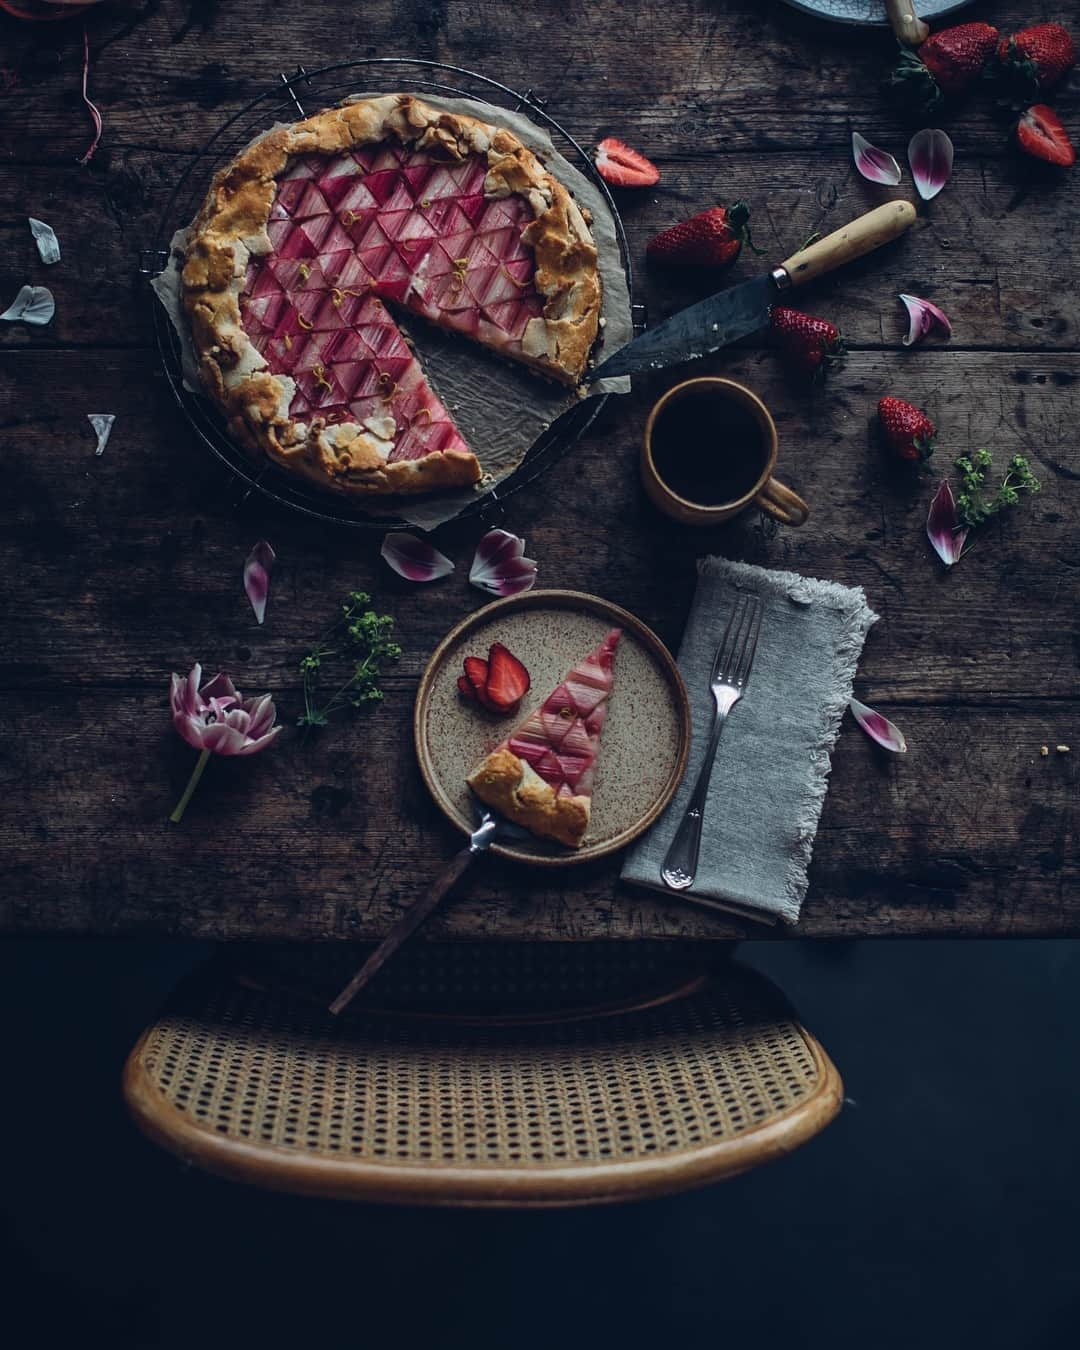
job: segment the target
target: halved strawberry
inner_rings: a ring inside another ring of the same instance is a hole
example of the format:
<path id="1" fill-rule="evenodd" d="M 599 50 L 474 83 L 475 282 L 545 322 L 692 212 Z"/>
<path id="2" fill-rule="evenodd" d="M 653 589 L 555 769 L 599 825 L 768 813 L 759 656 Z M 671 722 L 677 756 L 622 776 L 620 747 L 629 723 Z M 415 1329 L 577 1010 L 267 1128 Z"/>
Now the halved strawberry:
<path id="1" fill-rule="evenodd" d="M 457 686 L 462 696 L 468 701 L 477 702 L 478 700 L 477 694 L 470 680 L 464 675 L 457 677 Z"/>
<path id="2" fill-rule="evenodd" d="M 528 672 L 522 663 L 501 643 L 493 643 L 489 650 L 486 690 L 486 696 L 490 705 L 500 712 L 509 712 L 515 708 L 530 688 L 531 680 Z"/>
<path id="3" fill-rule="evenodd" d="M 478 702 L 488 707 L 486 692 L 489 670 L 488 662 L 479 657 L 465 656 L 463 663 L 465 674 L 464 678 L 468 681 L 472 694 Z"/>
<path id="4" fill-rule="evenodd" d="M 596 167 L 602 178 L 611 185 L 622 187 L 648 187 L 659 181 L 660 171 L 650 160 L 615 137 L 607 137 L 598 144 L 595 154 Z"/>
<path id="5" fill-rule="evenodd" d="M 1075 163 L 1076 153 L 1068 134 L 1054 110 L 1047 105 L 1036 104 L 1023 111 L 1016 129 L 1016 140 L 1020 149 L 1030 156 L 1061 167 L 1069 167 Z"/>

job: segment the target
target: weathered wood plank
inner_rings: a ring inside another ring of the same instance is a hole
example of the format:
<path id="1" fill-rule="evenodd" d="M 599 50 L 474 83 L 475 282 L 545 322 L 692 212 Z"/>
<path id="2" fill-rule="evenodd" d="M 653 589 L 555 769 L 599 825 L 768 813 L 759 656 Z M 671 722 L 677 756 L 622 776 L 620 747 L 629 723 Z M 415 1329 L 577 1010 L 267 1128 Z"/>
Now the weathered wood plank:
<path id="1" fill-rule="evenodd" d="M 778 4 L 736 0 L 721 7 L 707 0 L 661 5 L 566 4 L 563 0 L 541 0 L 528 6 L 459 0 L 436 5 L 375 0 L 359 8 L 303 3 L 238 3 L 147 5 L 132 16 L 106 12 L 89 20 L 93 47 L 92 91 L 106 118 L 108 153 L 140 146 L 195 151 L 228 115 L 301 64 L 312 70 L 340 59 L 408 54 L 475 69 L 515 88 L 540 90 L 586 142 L 612 131 L 631 136 L 666 164 L 706 146 L 714 154 L 847 145 L 852 127 L 901 146 L 907 142 L 903 122 L 880 93 L 881 80 L 895 58 L 895 43 L 887 31 L 852 30 L 806 18 Z M 8 108 L 0 134 L 0 154 L 22 161 L 46 158 L 69 162 L 85 148 L 85 116 L 78 94 L 81 55 L 78 26 L 32 27 L 5 23 Z M 1003 136 L 986 99 L 974 99 L 949 114 L 959 149 L 1000 147 Z M 1030 7 L 1011 2 L 984 6 L 987 17 L 1008 31 L 1031 21 Z"/>
<path id="2" fill-rule="evenodd" d="M 635 610 L 676 645 L 692 592 L 693 560 L 708 550 L 863 585 L 883 620 L 871 635 L 861 672 L 870 697 L 923 701 L 1075 697 L 1078 686 L 1077 454 L 1073 429 L 1080 413 L 1080 356 L 915 351 L 902 356 L 859 352 L 821 394 L 788 388 L 774 357 L 763 352 L 728 353 L 702 364 L 750 383 L 774 409 L 781 435 L 782 475 L 807 497 L 815 511 L 802 531 L 783 531 L 750 515 L 716 531 L 685 530 L 666 521 L 644 500 L 637 473 L 637 446 L 651 396 L 647 388 L 606 410 L 600 428 L 560 465 L 509 501 L 504 522 L 527 538 L 544 583 L 596 591 Z M 363 584 L 396 614 L 406 650 L 400 677 L 410 683 L 456 614 L 484 601 L 464 580 L 479 525 L 448 526 L 438 541 L 459 562 L 458 574 L 430 590 L 401 582 L 377 559 L 378 537 L 317 529 L 301 518 L 268 512 L 253 498 L 237 519 L 223 475 L 179 415 L 149 352 L 12 353 L 0 362 L 0 405 L 8 409 L 1 432 L 8 497 L 3 547 L 9 619 L 0 679 L 9 686 L 156 683 L 174 666 L 194 658 L 227 665 L 256 683 L 281 688 L 294 684 L 297 659 L 348 588 Z M 949 451 L 990 444 L 1001 462 L 1016 452 L 1032 455 L 1044 492 L 992 525 L 974 553 L 947 574 L 930 551 L 922 527 L 936 477 L 887 462 L 872 426 L 877 398 L 891 388 L 928 407 L 941 429 L 943 472 Z M 256 630 L 240 586 L 241 561 L 254 538 L 269 535 L 280 555 L 267 626 Z M 117 413 L 112 441 L 97 460 L 85 410 Z"/>
<path id="3" fill-rule="evenodd" d="M 167 933 L 206 937 L 346 939 L 379 936 L 435 874 L 458 840 L 433 809 L 414 764 L 408 733 L 409 690 L 399 687 L 376 714 L 306 745 L 294 734 L 253 760 L 214 761 L 179 828 L 166 821 L 195 758 L 169 727 L 162 690 L 8 695 L 0 712 L 0 768 L 10 809 L 0 821 L 6 884 L 0 896 L 0 932 Z M 1039 744 L 1055 744 L 1065 730 L 1059 707 L 1051 704 L 1010 710 L 886 708 L 902 720 L 911 747 L 904 760 L 886 759 L 848 722 L 838 746 L 800 933 L 825 937 L 849 934 L 1062 934 L 1080 931 L 1080 894 L 1076 829 L 1077 754 L 1039 757 Z M 555 878 L 488 859 L 474 871 L 430 930 L 430 937 L 557 939 L 711 937 L 767 931 L 615 883 L 616 863 L 589 865 Z"/>
<path id="4" fill-rule="evenodd" d="M 1080 238 L 1073 227 L 1078 193 L 1072 186 L 1046 186 L 1017 205 L 1015 187 L 982 158 L 959 161 L 953 181 L 903 241 L 814 285 L 799 303 L 838 322 L 852 345 L 899 347 L 906 328 L 898 291 L 930 296 L 950 315 L 954 326 L 952 348 L 1077 349 L 1080 345 L 1080 296 L 1069 286 L 1047 287 L 1045 278 L 1080 274 Z M 654 321 L 726 284 L 751 275 L 794 251 L 814 231 L 828 232 L 892 194 L 855 175 L 848 152 L 729 158 L 697 156 L 674 166 L 654 192 L 620 195 L 638 287 Z M 111 157 L 107 167 L 88 175 L 57 167 L 0 166 L 0 198 L 54 224 L 65 252 L 61 264 L 44 273 L 22 214 L 0 221 L 0 288 L 11 293 L 28 277 L 46 280 L 57 296 L 58 316 L 47 330 L 5 325 L 0 347 L 137 343 L 150 341 L 149 307 L 137 296 L 135 275 L 141 248 L 155 246 L 177 163 L 140 149 Z M 645 263 L 645 244 L 660 228 L 713 203 L 739 197 L 749 202 L 760 258 L 746 250 L 733 269 L 718 276 L 699 270 L 658 269 Z M 203 187 L 187 195 L 173 225 L 183 224 L 193 213 Z"/>

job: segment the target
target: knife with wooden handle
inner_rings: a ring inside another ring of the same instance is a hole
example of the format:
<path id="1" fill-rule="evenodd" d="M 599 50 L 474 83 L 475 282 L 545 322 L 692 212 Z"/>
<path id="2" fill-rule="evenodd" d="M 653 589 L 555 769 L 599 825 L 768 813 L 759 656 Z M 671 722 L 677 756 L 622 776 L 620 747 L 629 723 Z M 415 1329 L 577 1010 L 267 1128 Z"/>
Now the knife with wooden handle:
<path id="1" fill-rule="evenodd" d="M 916 219 L 916 209 L 906 200 L 892 200 L 798 251 L 770 272 L 730 288 L 677 313 L 614 353 L 591 373 L 590 381 L 648 370 L 657 370 L 705 356 L 767 325 L 772 306 L 786 291 L 804 284 L 878 248 L 902 235 Z"/>
<path id="2" fill-rule="evenodd" d="M 929 26 L 916 15 L 914 4 L 914 0 L 886 0 L 886 7 L 890 23 L 899 42 L 905 46 L 916 47 L 922 44 L 929 35 Z"/>

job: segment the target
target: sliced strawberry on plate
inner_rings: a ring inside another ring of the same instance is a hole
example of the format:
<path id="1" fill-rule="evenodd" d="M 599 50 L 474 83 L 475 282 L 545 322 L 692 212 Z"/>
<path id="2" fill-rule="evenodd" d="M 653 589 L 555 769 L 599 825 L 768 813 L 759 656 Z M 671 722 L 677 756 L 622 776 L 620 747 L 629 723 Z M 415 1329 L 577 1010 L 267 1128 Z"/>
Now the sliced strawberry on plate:
<path id="1" fill-rule="evenodd" d="M 465 673 L 464 678 L 470 687 L 472 697 L 486 707 L 490 707 L 486 692 L 489 672 L 489 663 L 482 658 L 471 656 L 465 656 L 463 663 Z M 459 689 L 462 683 L 459 678 Z"/>
<path id="2" fill-rule="evenodd" d="M 495 643 L 490 647 L 487 667 L 486 696 L 490 706 L 501 712 L 509 712 L 515 709 L 530 688 L 531 680 L 528 672 L 522 663 L 502 643 Z"/>
<path id="3" fill-rule="evenodd" d="M 476 691 L 467 676 L 463 675 L 457 678 L 457 687 L 462 696 L 468 701 L 477 702 L 478 700 Z"/>
<path id="4" fill-rule="evenodd" d="M 595 155 L 596 169 L 608 184 L 620 187 L 648 187 L 659 181 L 660 170 L 644 156 L 615 137 L 607 137 L 598 144 Z"/>
<path id="5" fill-rule="evenodd" d="M 1068 167 L 1075 163 L 1076 153 L 1068 134 L 1054 110 L 1046 105 L 1040 104 L 1029 107 L 1021 116 L 1016 129 L 1016 138 L 1019 148 L 1028 155 L 1057 166 Z"/>

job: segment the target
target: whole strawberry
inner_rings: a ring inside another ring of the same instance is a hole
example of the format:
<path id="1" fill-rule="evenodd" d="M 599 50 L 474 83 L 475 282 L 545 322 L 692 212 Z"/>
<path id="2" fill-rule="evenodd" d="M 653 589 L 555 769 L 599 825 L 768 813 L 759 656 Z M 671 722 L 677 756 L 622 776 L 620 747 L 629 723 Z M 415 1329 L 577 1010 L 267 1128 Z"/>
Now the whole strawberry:
<path id="1" fill-rule="evenodd" d="M 946 98 L 962 94 L 976 81 L 993 54 L 999 38 L 999 30 L 987 23 L 973 22 L 952 27 L 931 35 L 914 51 L 904 49 L 889 82 L 907 97 L 913 105 L 928 113 L 938 110 Z"/>
<path id="2" fill-rule="evenodd" d="M 1029 102 L 1055 88 L 1076 63 L 1077 53 L 1072 37 L 1060 24 L 1050 22 L 1027 28 L 1010 38 L 1003 39 L 998 49 L 999 74 L 1004 77 L 1010 87 Z"/>
<path id="3" fill-rule="evenodd" d="M 832 322 L 792 309 L 778 306 L 771 309 L 770 323 L 789 370 L 802 377 L 817 380 L 823 379 L 829 367 L 839 364 L 846 352 L 839 329 Z"/>
<path id="4" fill-rule="evenodd" d="M 1026 109 L 1020 117 L 1015 132 L 1017 145 L 1027 155 L 1059 167 L 1070 167 L 1075 163 L 1076 153 L 1068 134 L 1054 110 L 1045 104 L 1036 104 Z"/>
<path id="5" fill-rule="evenodd" d="M 933 452 L 933 441 L 937 429 L 926 413 L 906 401 L 890 395 L 882 398 L 878 406 L 878 415 L 887 445 L 900 458 L 907 461 L 926 461 Z"/>
<path id="6" fill-rule="evenodd" d="M 718 267 L 729 265 L 738 255 L 745 241 L 753 247 L 748 224 L 750 210 L 744 202 L 736 201 L 731 207 L 717 206 L 697 214 L 659 233 L 647 244 L 646 253 L 651 261 L 666 264 Z"/>

